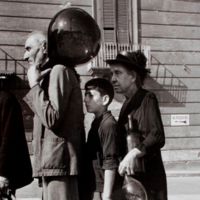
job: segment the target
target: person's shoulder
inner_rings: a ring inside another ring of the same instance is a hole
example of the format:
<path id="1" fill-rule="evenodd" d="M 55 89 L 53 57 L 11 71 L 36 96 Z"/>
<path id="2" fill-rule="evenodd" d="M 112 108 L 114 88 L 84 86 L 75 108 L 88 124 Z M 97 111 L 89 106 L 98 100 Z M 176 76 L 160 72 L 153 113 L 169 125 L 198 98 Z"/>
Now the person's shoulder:
<path id="1" fill-rule="evenodd" d="M 151 91 L 147 90 L 146 91 L 146 95 L 145 93 L 144 101 L 142 101 L 146 104 L 157 104 L 158 102 L 158 100 L 155 93 Z"/>
<path id="2" fill-rule="evenodd" d="M 72 68 L 62 64 L 57 64 L 53 66 L 51 71 L 51 75 L 52 73 L 55 77 L 57 73 L 58 74 L 63 74 L 68 75 L 66 76 L 73 78 L 71 77 L 75 77 L 75 74 L 73 69 Z"/>
<path id="3" fill-rule="evenodd" d="M 12 104 L 17 102 L 18 104 L 18 101 L 15 95 L 12 93 L 8 91 L 0 91 L 0 101 L 6 103 L 10 104 L 11 106 Z"/>
<path id="4" fill-rule="evenodd" d="M 104 114 L 103 118 L 101 122 L 98 131 L 99 129 L 99 134 L 103 137 L 111 136 L 112 135 L 116 136 L 117 133 L 116 129 L 117 131 L 117 123 L 114 117 L 111 113 L 112 112 L 108 111 L 105 113 Z"/>
<path id="5" fill-rule="evenodd" d="M 66 70 L 66 66 L 65 66 L 61 64 L 57 64 L 52 67 L 52 72 L 56 72 L 65 71 Z"/>
<path id="6" fill-rule="evenodd" d="M 111 111 L 106 111 L 108 112 L 105 112 L 102 119 L 101 126 L 102 128 L 106 129 L 110 127 L 113 127 L 117 125 L 117 121 L 116 120 L 112 114 Z"/>
<path id="7" fill-rule="evenodd" d="M 154 92 L 150 91 L 151 90 L 142 89 L 145 94 L 145 98 L 153 99 L 157 99 L 157 98 Z"/>
<path id="8" fill-rule="evenodd" d="M 4 98 L 5 99 L 16 99 L 15 95 L 11 92 L 7 91 L 0 91 L 0 96 Z"/>

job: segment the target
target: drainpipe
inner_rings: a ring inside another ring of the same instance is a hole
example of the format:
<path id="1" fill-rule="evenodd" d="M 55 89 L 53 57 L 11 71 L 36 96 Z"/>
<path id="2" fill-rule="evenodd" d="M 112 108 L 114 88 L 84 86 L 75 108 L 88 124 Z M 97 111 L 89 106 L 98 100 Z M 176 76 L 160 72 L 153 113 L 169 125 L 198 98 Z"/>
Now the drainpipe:
<path id="1" fill-rule="evenodd" d="M 136 45 L 138 45 L 139 40 L 138 39 L 138 0 L 132 0 L 132 7 L 133 23 L 133 43 Z"/>

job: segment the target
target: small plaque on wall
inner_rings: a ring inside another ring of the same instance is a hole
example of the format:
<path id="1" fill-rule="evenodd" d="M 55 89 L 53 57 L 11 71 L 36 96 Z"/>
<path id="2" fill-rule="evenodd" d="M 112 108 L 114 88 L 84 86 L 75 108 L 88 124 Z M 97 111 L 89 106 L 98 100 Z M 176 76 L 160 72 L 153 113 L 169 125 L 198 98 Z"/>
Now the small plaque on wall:
<path id="1" fill-rule="evenodd" d="M 171 115 L 171 126 L 186 126 L 190 124 L 189 119 L 189 114 L 178 114 L 176 115 Z"/>

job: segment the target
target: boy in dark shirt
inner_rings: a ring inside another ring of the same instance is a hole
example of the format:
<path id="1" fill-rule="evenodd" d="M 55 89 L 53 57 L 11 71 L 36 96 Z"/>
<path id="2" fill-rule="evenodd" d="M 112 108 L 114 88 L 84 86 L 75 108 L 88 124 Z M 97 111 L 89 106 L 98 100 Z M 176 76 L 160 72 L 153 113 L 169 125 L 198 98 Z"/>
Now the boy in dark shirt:
<path id="1" fill-rule="evenodd" d="M 96 78 L 88 81 L 85 86 L 85 96 L 84 100 L 86 108 L 88 113 L 93 113 L 95 116 L 90 128 L 86 145 L 88 160 L 92 165 L 94 178 L 94 183 L 93 193 L 91 199 L 94 198 L 95 193 L 95 199 L 111 200 L 114 187 L 114 184 L 117 172 L 118 165 L 117 144 L 116 142 L 117 138 L 117 130 L 116 122 L 110 111 L 108 111 L 108 107 L 112 100 L 114 96 L 114 92 L 112 84 L 108 80 L 100 78 Z M 88 182 L 89 180 L 91 184 L 91 177 L 88 177 Z"/>

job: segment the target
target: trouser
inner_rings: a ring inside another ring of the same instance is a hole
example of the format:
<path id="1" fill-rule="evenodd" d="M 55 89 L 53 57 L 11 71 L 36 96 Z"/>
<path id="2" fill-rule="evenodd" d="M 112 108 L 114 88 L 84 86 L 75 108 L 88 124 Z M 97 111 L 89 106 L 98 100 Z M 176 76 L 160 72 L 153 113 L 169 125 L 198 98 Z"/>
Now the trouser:
<path id="1" fill-rule="evenodd" d="M 43 190 L 42 194 L 43 196 L 43 200 L 79 200 L 78 190 L 78 186 L 77 177 L 75 176 L 58 176 L 54 177 L 42 177 L 42 184 Z"/>
<path id="2" fill-rule="evenodd" d="M 124 195 L 121 189 L 120 191 L 118 188 L 118 190 L 113 192 L 112 195 L 112 200 L 127 200 Z M 100 192 L 94 192 L 93 195 L 92 200 L 102 200 L 103 198 L 103 194 Z"/>
<path id="3" fill-rule="evenodd" d="M 162 190 L 157 191 L 153 190 L 155 191 L 147 192 L 148 194 L 148 200 L 167 200 L 167 196 L 166 191 L 162 191 Z M 122 190 L 118 190 L 113 193 L 112 198 L 114 200 L 127 200 L 127 197 L 126 199 L 124 192 L 123 194 Z M 93 197 L 92 200 L 100 200 L 104 199 L 102 197 L 102 193 L 96 192 L 95 192 Z M 140 199 L 141 198 L 133 197 L 129 199 L 133 199 L 132 198 L 136 200 L 136 199 Z M 146 199 L 141 199 L 144 200 Z"/>
<path id="4" fill-rule="evenodd" d="M 134 176 L 134 178 L 135 178 L 141 182 L 145 188 L 148 198 L 148 200 L 166 200 L 168 199 L 167 192 L 167 183 L 165 179 L 163 177 L 161 182 L 158 177 L 158 180 L 154 179 L 155 181 L 151 183 L 150 179 L 149 179 L 146 177 L 141 175 L 139 176 Z M 158 186 L 159 183 L 160 189 Z M 155 185 L 156 183 L 157 185 L 156 187 Z M 163 176 L 165 175 L 160 175 Z M 154 184 L 154 187 L 151 186 L 153 186 Z M 158 176 L 159 178 L 159 175 Z"/>
<path id="5" fill-rule="evenodd" d="M 147 189 L 148 199 L 149 200 L 167 200 L 167 191 L 165 190 L 152 190 L 148 191 Z"/>

